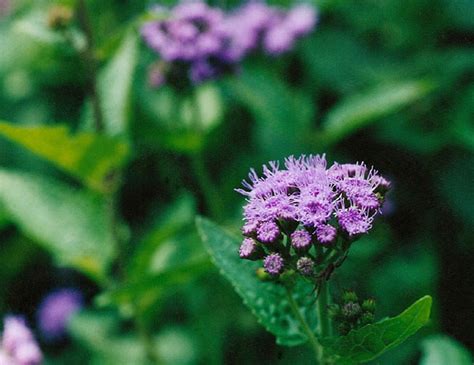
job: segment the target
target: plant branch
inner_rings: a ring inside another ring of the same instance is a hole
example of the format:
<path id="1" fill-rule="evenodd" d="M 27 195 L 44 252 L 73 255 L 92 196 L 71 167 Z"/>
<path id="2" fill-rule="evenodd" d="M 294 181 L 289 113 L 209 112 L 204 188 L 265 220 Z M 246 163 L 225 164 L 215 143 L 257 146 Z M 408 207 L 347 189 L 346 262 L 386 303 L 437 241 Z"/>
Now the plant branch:
<path id="1" fill-rule="evenodd" d="M 309 325 L 302 315 L 293 297 L 292 291 L 290 287 L 285 285 L 288 300 L 293 313 L 298 321 L 300 322 L 301 326 L 307 337 L 310 345 L 313 350 L 316 357 L 318 363 L 322 364 L 323 358 L 323 348 L 311 329 Z"/>

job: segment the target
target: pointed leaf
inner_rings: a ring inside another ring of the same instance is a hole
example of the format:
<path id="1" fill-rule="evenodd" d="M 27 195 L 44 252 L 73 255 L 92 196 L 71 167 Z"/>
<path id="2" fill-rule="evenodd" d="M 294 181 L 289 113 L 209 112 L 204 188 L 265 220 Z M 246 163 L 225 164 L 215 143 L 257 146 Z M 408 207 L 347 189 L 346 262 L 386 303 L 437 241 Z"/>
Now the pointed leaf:
<path id="1" fill-rule="evenodd" d="M 430 296 L 425 296 L 413 304 L 398 316 L 386 319 L 374 324 L 367 325 L 357 330 L 351 331 L 348 335 L 336 338 L 325 339 L 322 341 L 328 354 L 333 354 L 337 364 L 357 364 L 367 362 L 378 357 L 383 353 L 400 344 L 416 332 L 428 322 L 430 314 L 432 299 Z"/>
<path id="2" fill-rule="evenodd" d="M 262 282 L 255 276 L 255 271 L 259 267 L 258 263 L 243 260 L 238 256 L 239 239 L 228 233 L 217 225 L 203 218 L 197 218 L 197 225 L 203 241 L 216 265 L 235 288 L 236 292 L 243 298 L 244 302 L 252 311 L 262 325 L 276 336 L 278 344 L 289 346 L 296 346 L 306 342 L 307 338 L 297 321 L 292 314 L 285 290 L 281 285 L 273 282 Z M 299 282 L 294 298 L 298 305 L 300 312 L 314 330 L 316 326 L 316 318 L 314 304 L 315 298 L 311 294 L 313 288 L 305 282 Z"/>
<path id="3" fill-rule="evenodd" d="M 24 147 L 36 155 L 49 161 L 59 168 L 82 180 L 87 186 L 98 191 L 103 191 L 107 189 L 107 177 L 115 170 L 121 167 L 125 162 L 128 152 L 128 145 L 120 139 L 85 132 L 71 135 L 67 127 L 63 125 L 51 126 L 19 126 L 4 122 L 0 122 L 0 135 Z"/>
<path id="4" fill-rule="evenodd" d="M 325 133 L 324 137 L 334 144 L 346 136 L 378 120 L 391 113 L 420 99 L 433 89 L 433 84 L 430 82 L 416 80 L 418 81 L 407 81 L 376 88 L 371 91 L 344 99 L 331 110 L 326 117 L 323 123 L 325 129 Z"/>
<path id="5" fill-rule="evenodd" d="M 113 255 L 111 230 L 106 216 L 106 208 L 104 202 L 97 196 L 73 189 L 63 183 L 31 174 L 0 170 L 0 202 L 12 220 L 25 234 L 38 241 L 46 249 L 50 251 L 60 264 L 70 265 L 82 271 L 97 280 L 103 279 L 107 267 Z"/>
<path id="6" fill-rule="evenodd" d="M 98 82 L 98 92 L 100 96 L 102 110 L 104 118 L 105 129 L 109 135 L 126 135 L 128 129 L 129 113 L 131 102 L 130 94 L 132 85 L 134 71 L 138 60 L 138 45 L 137 36 L 134 31 L 129 31 L 126 35 L 122 44 L 114 56 L 105 67 L 99 75 Z"/>

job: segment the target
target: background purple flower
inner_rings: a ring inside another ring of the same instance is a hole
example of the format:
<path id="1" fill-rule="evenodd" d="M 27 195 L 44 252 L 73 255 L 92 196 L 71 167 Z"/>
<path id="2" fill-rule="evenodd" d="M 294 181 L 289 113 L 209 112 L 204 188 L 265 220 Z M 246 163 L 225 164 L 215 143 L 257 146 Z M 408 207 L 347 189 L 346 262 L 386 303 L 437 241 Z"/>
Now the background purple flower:
<path id="1" fill-rule="evenodd" d="M 35 340 L 31 331 L 27 326 L 25 321 L 22 317 L 16 316 L 7 316 L 4 320 L 4 326 L 1 344 L 2 355 L 0 357 L 3 360 L 8 359 L 8 361 L 1 364 L 10 365 L 36 365 L 41 363 L 43 357 L 40 349 Z"/>
<path id="2" fill-rule="evenodd" d="M 43 299 L 37 311 L 37 322 L 40 330 L 45 339 L 52 341 L 62 339 L 66 334 L 66 329 L 67 323 L 71 316 L 83 306 L 83 295 L 78 289 L 66 288 L 64 289 L 60 289 L 52 292 Z"/>

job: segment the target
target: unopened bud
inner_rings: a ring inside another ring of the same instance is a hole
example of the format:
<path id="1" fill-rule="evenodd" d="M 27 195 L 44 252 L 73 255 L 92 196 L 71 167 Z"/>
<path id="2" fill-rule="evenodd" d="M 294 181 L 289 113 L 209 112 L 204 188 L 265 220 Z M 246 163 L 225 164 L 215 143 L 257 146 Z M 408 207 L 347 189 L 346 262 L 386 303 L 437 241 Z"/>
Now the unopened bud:
<path id="1" fill-rule="evenodd" d="M 55 30 L 61 30 L 65 29 L 69 25 L 71 21 L 73 16 L 73 12 L 71 8 L 67 6 L 61 5 L 55 5 L 49 9 L 48 18 L 47 22 L 49 27 Z"/>

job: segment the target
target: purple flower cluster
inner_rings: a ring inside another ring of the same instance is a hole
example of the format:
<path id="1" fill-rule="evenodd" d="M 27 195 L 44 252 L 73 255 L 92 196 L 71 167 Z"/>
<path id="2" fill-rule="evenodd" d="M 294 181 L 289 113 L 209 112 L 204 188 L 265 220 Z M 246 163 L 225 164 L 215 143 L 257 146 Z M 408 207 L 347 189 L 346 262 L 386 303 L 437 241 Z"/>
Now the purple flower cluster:
<path id="1" fill-rule="evenodd" d="M 37 312 L 37 321 L 39 329 L 46 340 L 51 341 L 61 340 L 66 334 L 66 330 L 67 322 L 73 314 L 82 308 L 83 304 L 83 298 L 82 294 L 79 290 L 70 288 L 65 288 L 56 290 L 47 295 L 42 301 Z"/>
<path id="2" fill-rule="evenodd" d="M 1 341 L 0 358 L 0 365 L 36 365 L 42 363 L 42 354 L 40 349 L 33 336 L 32 332 L 27 326 L 23 318 L 15 316 L 7 316 L 4 321 L 4 328 Z"/>
<path id="3" fill-rule="evenodd" d="M 226 13 L 218 8 L 211 7 L 200 1 L 191 1 L 182 3 L 171 9 L 156 6 L 152 11 L 157 20 L 146 22 L 140 31 L 147 45 L 161 56 L 163 63 L 153 66 L 150 72 L 151 84 L 157 88 L 165 82 L 176 83 L 176 78 L 185 73 L 189 82 L 196 84 L 215 77 L 233 69 L 249 53 L 260 49 L 271 55 L 277 55 L 289 51 L 297 40 L 312 31 L 316 23 L 316 12 L 310 5 L 298 5 L 286 12 L 278 8 L 269 6 L 260 2 L 251 2 L 232 12 Z"/>
<path id="4" fill-rule="evenodd" d="M 253 168 L 249 175 L 250 182 L 243 181 L 244 189 L 236 190 L 248 198 L 244 210 L 244 221 L 243 232 L 246 237 L 240 251 L 241 258 L 250 259 L 264 258 L 264 267 L 269 275 L 279 275 L 286 267 L 295 269 L 305 276 L 312 276 L 315 256 L 310 249 L 314 247 L 326 248 L 335 247 L 339 241 L 351 242 L 371 229 L 374 217 L 379 211 L 385 194 L 391 184 L 373 169 L 369 169 L 365 164 L 334 164 L 328 168 L 325 156 L 304 156 L 286 158 L 283 170 L 276 161 L 263 166 L 263 177 L 259 177 Z M 251 247 L 252 255 L 247 253 Z"/>

